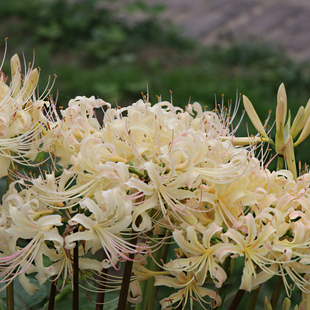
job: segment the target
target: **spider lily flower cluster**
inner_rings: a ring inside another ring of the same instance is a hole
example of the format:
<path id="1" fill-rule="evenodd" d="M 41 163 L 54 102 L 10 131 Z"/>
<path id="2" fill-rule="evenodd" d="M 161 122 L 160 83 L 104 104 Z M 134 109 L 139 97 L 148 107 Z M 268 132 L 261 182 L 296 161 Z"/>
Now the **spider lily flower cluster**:
<path id="1" fill-rule="evenodd" d="M 205 111 L 198 103 L 190 104 L 183 110 L 166 101 L 160 101 L 153 105 L 145 98 L 127 107 L 113 108 L 104 100 L 79 96 L 69 101 L 68 108 L 61 111 L 60 116 L 55 112 L 43 113 L 42 108 L 50 105 L 42 99 L 35 100 L 34 90 L 38 79 L 38 71 L 32 69 L 26 74 L 23 85 L 20 81 L 20 63 L 16 55 L 12 59 L 12 76 L 10 86 L 2 73 L 0 88 L 1 103 L 0 150 L 8 169 L 7 161 L 32 158 L 43 148 L 53 154 L 54 162 L 37 177 L 16 172 L 18 179 L 11 184 L 2 201 L 0 227 L 0 281 L 3 289 L 17 277 L 30 295 L 40 288 L 29 280 L 29 275 L 34 273 L 41 285 L 50 279 L 62 279 L 62 288 L 72 276 L 74 248 L 78 247 L 79 268 L 84 276 L 93 274 L 92 280 L 101 284 L 111 280 L 111 285 L 98 287 L 99 293 L 117 289 L 116 276 L 102 275 L 102 268 L 108 272 L 110 268 L 118 270 L 123 262 L 133 261 L 130 290 L 128 302 L 138 303 L 146 297 L 142 283 L 153 278 L 156 286 L 168 286 L 176 290 L 160 301 L 162 309 L 180 308 L 187 309 L 198 303 L 205 309 L 219 307 L 223 301 L 219 291 L 227 284 L 229 276 L 226 262 L 244 256 L 240 290 L 252 291 L 274 276 L 283 278 L 287 295 L 291 294 L 292 282 L 305 294 L 309 294 L 309 277 L 303 276 L 310 273 L 310 174 L 305 173 L 298 178 L 292 166 L 289 170 L 269 171 L 255 155 L 255 143 L 271 141 L 249 100 L 244 98 L 245 108 L 261 137 L 236 138 L 230 127 L 231 118 L 227 109 Z M 282 84 L 278 92 L 276 150 L 288 158 L 293 139 L 301 132 L 296 145 L 307 136 L 309 107 L 300 110 L 292 126 L 284 124 L 286 116 L 286 94 Z M 174 242 L 179 247 L 174 259 L 167 261 L 163 249 L 168 244 Z M 148 263 L 158 251 L 163 253 L 157 270 L 151 270 Z M 87 278 L 92 290 L 95 285 Z M 97 256 L 103 248 L 103 256 Z M 132 242 L 133 235 L 137 242 Z"/>
<path id="2" fill-rule="evenodd" d="M 7 83 L 8 78 L 0 68 L 0 177 L 6 176 L 12 159 L 16 162 L 23 164 L 27 164 L 31 160 L 35 159 L 39 151 L 44 150 L 49 140 L 47 129 L 48 123 L 52 116 L 53 108 L 49 109 L 50 103 L 46 98 L 49 94 L 48 85 L 45 91 L 39 97 L 36 92 L 39 76 L 39 70 L 31 65 L 25 68 L 25 72 L 23 75 L 19 57 L 16 53 L 11 60 L 11 81 L 9 85 Z"/>

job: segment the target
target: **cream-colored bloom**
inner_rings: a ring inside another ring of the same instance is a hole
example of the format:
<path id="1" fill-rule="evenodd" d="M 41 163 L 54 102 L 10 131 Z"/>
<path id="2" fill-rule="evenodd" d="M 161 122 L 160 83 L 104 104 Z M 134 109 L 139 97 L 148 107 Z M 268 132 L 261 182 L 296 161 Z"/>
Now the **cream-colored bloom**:
<path id="1" fill-rule="evenodd" d="M 218 307 L 221 303 L 221 299 L 219 295 L 214 291 L 210 289 L 203 287 L 203 276 L 201 273 L 195 274 L 194 272 L 190 271 L 186 273 L 185 272 L 175 271 L 174 270 L 170 263 L 165 265 L 165 269 L 169 270 L 170 273 L 173 277 L 159 275 L 155 277 L 155 286 L 166 286 L 178 289 L 178 291 L 165 298 L 160 301 L 161 307 L 162 305 L 162 310 L 166 309 L 170 309 L 175 303 L 177 307 L 181 307 L 183 310 L 188 308 L 188 303 L 191 310 L 193 309 L 194 300 L 200 304 L 203 309 L 208 309 L 205 307 L 208 303 L 212 305 L 212 307 Z M 211 301 L 207 301 L 203 298 L 207 296 L 211 299 Z"/>
<path id="2" fill-rule="evenodd" d="M 222 227 L 217 226 L 216 224 L 212 223 L 206 230 L 202 237 L 202 240 L 199 241 L 195 227 L 189 225 L 186 230 L 186 240 L 181 231 L 174 229 L 173 236 L 176 242 L 186 254 L 187 258 L 181 258 L 170 262 L 170 264 L 174 270 L 179 270 L 187 272 L 201 273 L 202 281 L 204 283 L 209 273 L 216 287 L 221 287 L 227 277 L 226 273 L 222 267 L 217 263 L 215 254 L 221 245 L 222 244 L 212 244 L 211 239 L 218 232 L 222 231 Z"/>
<path id="3" fill-rule="evenodd" d="M 124 201 L 124 194 L 118 187 L 104 192 L 98 192 L 93 199 L 87 198 L 80 202 L 81 207 L 88 210 L 92 213 L 89 217 L 79 213 L 72 218 L 69 222 L 70 225 L 80 224 L 84 227 L 84 231 L 72 233 L 65 238 L 66 248 L 71 249 L 75 247 L 75 241 L 80 240 L 86 241 L 85 249 L 86 253 L 89 249 L 93 255 L 95 253 L 102 247 L 108 259 L 103 260 L 102 264 L 105 269 L 112 265 L 115 269 L 118 261 L 120 259 L 126 260 L 129 253 L 135 253 L 139 252 L 139 248 L 126 241 L 121 235 L 122 232 L 125 232 L 132 221 L 132 214 L 131 216 L 132 206 L 131 201 Z"/>
<path id="4" fill-rule="evenodd" d="M 266 272 L 274 274 L 272 269 L 268 268 L 270 261 L 267 257 L 269 250 L 266 245 L 269 241 L 269 239 L 276 230 L 269 224 L 266 225 L 261 228 L 261 232 L 258 233 L 254 217 L 250 212 L 248 215 L 241 217 L 241 221 L 239 223 L 235 223 L 234 228 L 229 228 L 227 232 L 221 236 L 225 243 L 218 250 L 217 255 L 221 262 L 230 254 L 237 254 L 241 256 L 245 256 L 245 259 L 243 273 L 240 288 L 251 292 L 252 287 L 251 278 L 256 276 L 256 265 Z M 235 246 L 228 242 L 232 239 L 235 244 Z"/>
<path id="5" fill-rule="evenodd" d="M 31 202 L 23 202 L 18 206 L 11 205 L 9 209 L 9 216 L 11 220 L 11 223 L 8 228 L 4 230 L 6 237 L 4 241 L 8 244 L 10 252 L 0 256 L 0 275 L 1 283 L 5 283 L 7 284 L 0 289 L 3 289 L 19 275 L 29 272 L 35 268 L 35 270 L 38 274 L 37 278 L 39 279 L 41 284 L 49 277 L 53 274 L 53 269 L 44 266 L 43 261 L 43 255 L 46 255 L 47 246 L 44 242 L 49 241 L 53 243 L 56 249 L 62 247 L 63 243 L 63 239 L 59 234 L 56 226 L 61 226 L 61 216 L 59 215 L 42 212 L 35 217 L 31 216 Z M 26 246 L 22 248 L 17 245 L 17 240 L 26 240 L 30 239 Z M 27 283 L 26 279 L 21 283 Z M 29 290 L 27 291 L 32 293 L 35 291 Z"/>
<path id="6" fill-rule="evenodd" d="M 39 73 L 37 69 L 29 67 L 23 78 L 21 76 L 21 64 L 18 56 L 14 55 L 11 60 L 11 73 L 12 77 L 10 85 L 7 85 L 7 80 L 3 72 L 0 70 L 0 165 L 0 177 L 6 175 L 11 161 L 12 160 L 22 163 L 27 163 L 27 158 L 34 160 L 39 150 L 45 149 L 49 139 L 47 135 L 48 125 L 52 111 L 45 108 L 50 106 L 49 102 L 44 100 L 48 93 L 44 93 L 37 99 L 35 92 L 39 77 Z M 54 110 L 51 105 L 50 109 Z"/>

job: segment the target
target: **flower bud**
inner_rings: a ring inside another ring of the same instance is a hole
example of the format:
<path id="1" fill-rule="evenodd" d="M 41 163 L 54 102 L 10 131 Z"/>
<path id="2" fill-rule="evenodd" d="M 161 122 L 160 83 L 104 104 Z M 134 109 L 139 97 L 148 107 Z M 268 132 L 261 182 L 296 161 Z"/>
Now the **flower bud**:
<path id="1" fill-rule="evenodd" d="M 16 53 L 11 59 L 11 66 L 12 84 L 11 88 L 12 90 L 12 97 L 15 98 L 18 94 L 20 92 L 21 86 L 21 66 L 19 57 Z"/>
<path id="2" fill-rule="evenodd" d="M 310 118 L 308 118 L 297 141 L 294 143 L 294 147 L 296 147 L 298 145 L 307 138 L 310 133 Z"/>
<path id="3" fill-rule="evenodd" d="M 281 83 L 281 85 L 279 87 L 277 95 L 277 99 L 278 103 L 281 97 L 282 98 L 286 106 L 287 106 L 287 97 L 285 87 L 283 83 Z"/>
<path id="4" fill-rule="evenodd" d="M 291 301 L 290 299 L 286 297 L 284 300 L 282 307 L 282 310 L 290 310 L 291 305 Z"/>
<path id="5" fill-rule="evenodd" d="M 264 310 L 273 310 L 270 302 L 268 298 L 265 296 L 264 306 Z"/>
<path id="6" fill-rule="evenodd" d="M 276 151 L 282 154 L 282 151 L 285 146 L 284 139 L 285 141 L 284 134 L 284 124 L 286 117 L 286 106 L 284 101 L 283 98 L 279 98 L 276 110 L 276 134 L 275 141 Z"/>
<path id="7" fill-rule="evenodd" d="M 37 69 L 35 69 L 31 71 L 29 75 L 27 75 L 25 81 L 23 89 L 23 100 L 29 100 L 29 98 L 32 94 L 37 85 L 39 77 L 39 73 Z"/>
<path id="8" fill-rule="evenodd" d="M 264 127 L 259 118 L 252 104 L 248 98 L 244 95 L 243 96 L 243 101 L 245 109 L 252 123 L 261 136 L 268 139 L 268 137 L 264 129 Z"/>
<path id="9" fill-rule="evenodd" d="M 289 132 L 293 139 L 299 134 L 303 127 L 304 123 L 305 115 L 305 111 L 304 107 L 301 106 L 298 111 L 297 115 L 296 115 L 291 128 Z"/>
<path id="10" fill-rule="evenodd" d="M 305 115 L 302 125 L 303 123 L 303 127 L 304 127 L 307 121 L 310 116 L 310 99 L 309 99 L 306 105 L 305 110 Z"/>

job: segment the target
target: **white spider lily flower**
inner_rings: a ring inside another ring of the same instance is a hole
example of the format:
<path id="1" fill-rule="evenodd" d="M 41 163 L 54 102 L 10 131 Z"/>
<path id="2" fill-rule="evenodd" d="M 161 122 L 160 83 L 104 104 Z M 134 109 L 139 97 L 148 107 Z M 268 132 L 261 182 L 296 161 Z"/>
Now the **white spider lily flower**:
<path id="1" fill-rule="evenodd" d="M 134 206 L 133 219 L 133 227 L 137 232 L 143 229 L 147 230 L 151 228 L 146 223 L 146 222 L 150 223 L 149 218 L 146 212 L 153 208 L 161 209 L 161 213 L 166 220 L 172 224 L 170 220 L 170 213 L 174 218 L 179 219 L 186 218 L 186 215 L 190 215 L 190 208 L 183 203 L 182 201 L 189 198 L 194 198 L 195 194 L 188 189 L 182 189 L 182 187 L 186 186 L 187 173 L 174 176 L 172 172 L 165 173 L 165 169 L 152 162 L 146 162 L 144 165 L 150 180 L 148 184 L 147 184 L 141 180 L 134 177 L 130 178 L 126 183 L 127 187 L 136 189 L 139 191 L 132 197 L 137 197 L 143 193 L 148 196 L 142 203 L 138 203 Z M 142 220 L 137 227 L 136 223 L 136 219 L 140 216 L 142 216 Z"/>
<path id="2" fill-rule="evenodd" d="M 262 227 L 262 231 L 258 234 L 254 216 L 250 213 L 245 216 L 242 216 L 240 223 L 235 223 L 234 228 L 229 228 L 227 232 L 221 235 L 224 242 L 219 248 L 216 254 L 222 263 L 226 257 L 232 254 L 237 254 L 240 256 L 245 256 L 245 259 L 243 273 L 240 288 L 251 292 L 252 284 L 252 277 L 256 277 L 256 266 L 258 266 L 267 273 L 274 273 L 267 265 L 274 261 L 268 259 L 268 255 L 270 251 L 268 246 L 266 246 L 270 237 L 275 233 L 276 229 L 268 223 L 268 224 Z M 229 242 L 230 238 L 234 243 Z M 246 235 L 242 234 L 246 232 Z"/>
<path id="3" fill-rule="evenodd" d="M 14 55 L 11 60 L 11 71 L 12 79 L 9 86 L 6 84 L 7 80 L 1 70 L 0 73 L 0 165 L 0 177 L 7 174 L 11 160 L 22 163 L 27 163 L 28 159 L 34 160 L 39 150 L 46 146 L 49 134 L 48 133 L 49 123 L 54 109 L 48 101 L 43 101 L 50 91 L 46 89 L 40 97 L 36 98 L 35 92 L 39 78 L 39 74 L 38 70 L 31 67 L 25 72 L 23 80 L 21 77 L 21 67 L 18 55 Z"/>
<path id="4" fill-rule="evenodd" d="M 179 271 L 175 271 L 171 263 L 165 264 L 165 268 L 172 276 L 172 277 L 164 275 L 155 275 L 155 286 L 165 286 L 174 288 L 179 290 L 178 291 L 165 298 L 160 301 L 161 307 L 162 305 L 162 310 L 166 309 L 170 309 L 175 304 L 183 310 L 185 309 L 189 309 L 193 310 L 194 300 L 200 304 L 203 309 L 208 309 L 204 306 L 211 305 L 215 308 L 221 304 L 221 299 L 219 295 L 214 291 L 210 289 L 203 287 L 203 276 L 201 272 L 196 274 L 192 271 L 186 272 Z M 204 299 L 207 295 L 212 301 L 207 301 Z"/>
<path id="5" fill-rule="evenodd" d="M 186 238 L 183 236 L 182 231 L 174 230 L 173 235 L 176 242 L 186 254 L 187 258 L 182 258 L 172 261 L 171 264 L 174 270 L 178 270 L 187 272 L 192 271 L 197 274 L 201 272 L 202 276 L 202 282 L 204 283 L 209 273 L 217 288 L 221 286 L 226 281 L 227 277 L 226 273 L 222 267 L 217 263 L 215 253 L 222 244 L 211 244 L 211 238 L 218 232 L 222 231 L 222 227 L 217 226 L 215 223 L 211 223 L 204 233 L 201 240 L 198 239 L 196 230 L 194 226 L 187 226 L 186 231 Z"/>
<path id="6" fill-rule="evenodd" d="M 5 229 L 6 239 L 10 248 L 10 254 L 6 254 L 0 257 L 0 283 L 5 283 L 1 290 L 5 288 L 16 277 L 21 274 L 29 272 L 34 265 L 40 279 L 46 279 L 53 274 L 53 268 L 45 267 L 43 263 L 43 255 L 46 255 L 47 246 L 45 244 L 46 241 L 52 242 L 57 250 L 63 246 L 63 240 L 55 226 L 61 226 L 61 215 L 51 214 L 45 215 L 43 211 L 42 215 L 35 219 L 31 218 L 28 213 L 29 207 L 28 203 L 25 203 L 19 207 L 11 206 L 9 210 L 9 215 L 12 222 L 9 228 Z M 22 248 L 17 245 L 17 241 L 23 239 L 29 242 Z"/>
<path id="7" fill-rule="evenodd" d="M 66 283 L 67 278 L 72 279 L 73 271 L 73 250 L 68 250 L 63 247 L 58 249 L 49 248 L 45 251 L 45 255 L 49 258 L 52 263 L 52 265 L 48 267 L 53 270 L 53 282 L 60 278 L 62 279 L 62 283 L 60 289 L 63 289 L 67 282 Z M 85 252 L 83 246 L 84 245 L 80 245 L 78 250 L 79 259 L 79 270 L 91 270 L 100 273 L 102 269 L 102 264 L 96 259 L 88 258 L 84 257 Z M 42 281 L 46 279 L 40 279 L 38 274 L 37 278 Z"/>
<path id="8" fill-rule="evenodd" d="M 95 199 L 85 198 L 79 205 L 84 209 L 89 210 L 92 214 L 88 216 L 79 213 L 69 220 L 69 225 L 80 225 L 85 228 L 81 231 L 72 233 L 65 238 L 65 248 L 70 249 L 75 248 L 75 241 L 81 240 L 86 241 L 85 249 L 86 253 L 89 249 L 92 254 L 96 253 L 99 249 L 103 248 L 107 258 L 102 261 L 103 268 L 107 268 L 112 265 L 115 269 L 119 259 L 126 260 L 129 253 L 139 253 L 139 247 L 132 244 L 124 239 L 121 235 L 121 233 L 126 232 L 132 221 L 132 204 L 130 200 L 129 201 L 124 199 L 124 193 L 118 188 L 114 188 L 97 194 L 95 197 L 102 196 L 101 199 Z"/>

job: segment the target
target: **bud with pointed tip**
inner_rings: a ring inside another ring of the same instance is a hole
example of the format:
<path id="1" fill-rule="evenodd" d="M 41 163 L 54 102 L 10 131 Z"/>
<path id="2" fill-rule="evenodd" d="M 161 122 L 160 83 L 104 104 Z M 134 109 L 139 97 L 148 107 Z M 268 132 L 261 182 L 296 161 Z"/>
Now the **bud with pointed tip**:
<path id="1" fill-rule="evenodd" d="M 39 78 L 39 73 L 37 68 L 31 71 L 29 75 L 27 75 L 24 84 L 22 91 L 23 91 L 23 100 L 29 100 L 29 99 L 37 85 Z"/>
<path id="2" fill-rule="evenodd" d="M 303 122 L 303 126 L 305 125 L 307 121 L 310 116 L 310 99 L 309 99 L 306 105 L 305 110 L 305 116 Z"/>
<path id="3" fill-rule="evenodd" d="M 310 118 L 308 118 L 305 125 L 304 126 L 298 139 L 294 144 L 294 148 L 295 147 L 298 145 L 307 138 L 310 133 Z"/>
<path id="4" fill-rule="evenodd" d="M 291 305 L 291 301 L 290 299 L 286 297 L 284 300 L 282 307 L 282 310 L 290 310 Z"/>
<path id="5" fill-rule="evenodd" d="M 287 97 L 285 87 L 283 83 L 281 83 L 281 85 L 279 87 L 277 95 L 277 99 L 278 103 L 281 97 L 282 98 L 286 106 L 287 106 Z"/>
<path id="6" fill-rule="evenodd" d="M 249 137 L 239 137 L 231 136 L 227 136 L 225 137 L 221 137 L 221 140 L 227 140 L 231 141 L 232 145 L 237 146 L 253 145 L 257 144 L 261 142 L 270 142 L 270 140 L 269 138 L 257 137 L 253 136 Z"/>
<path id="7" fill-rule="evenodd" d="M 291 128 L 289 132 L 293 139 L 298 135 L 303 128 L 304 124 L 305 112 L 305 108 L 302 106 L 301 106 L 298 111 L 297 115 L 296 115 Z"/>
<path id="8" fill-rule="evenodd" d="M 264 306 L 264 310 L 273 310 L 270 302 L 268 298 L 265 296 Z"/>
<path id="9" fill-rule="evenodd" d="M 11 87 L 12 91 L 12 97 L 14 98 L 19 94 L 21 87 L 21 65 L 19 57 L 16 53 L 11 59 L 10 63 L 11 67 L 12 83 Z"/>
<path id="10" fill-rule="evenodd" d="M 244 95 L 243 96 L 243 101 L 245 109 L 252 123 L 261 136 L 268 139 L 269 140 L 264 128 L 264 127 L 259 118 L 252 104 L 248 98 Z"/>
<path id="11" fill-rule="evenodd" d="M 286 105 L 283 99 L 281 97 L 278 101 L 277 107 L 276 110 L 276 136 L 275 141 L 276 147 L 276 151 L 282 154 L 282 149 L 283 149 L 285 145 L 284 136 L 284 125 L 286 117 Z"/>
<path id="12" fill-rule="evenodd" d="M 295 310 L 307 310 L 306 307 L 306 302 L 304 301 L 302 302 L 301 302 L 299 306 L 297 304 L 294 309 Z"/>

